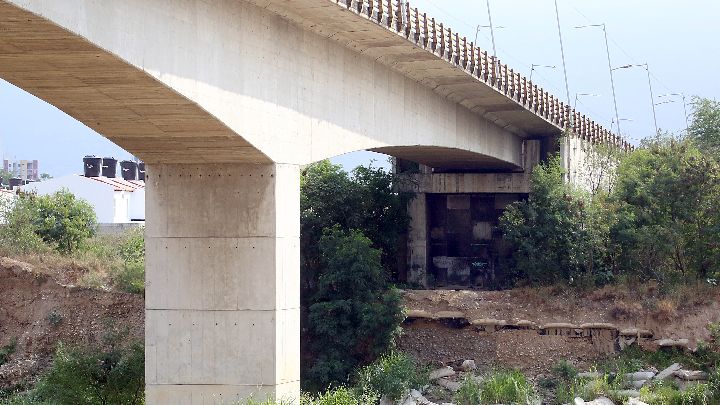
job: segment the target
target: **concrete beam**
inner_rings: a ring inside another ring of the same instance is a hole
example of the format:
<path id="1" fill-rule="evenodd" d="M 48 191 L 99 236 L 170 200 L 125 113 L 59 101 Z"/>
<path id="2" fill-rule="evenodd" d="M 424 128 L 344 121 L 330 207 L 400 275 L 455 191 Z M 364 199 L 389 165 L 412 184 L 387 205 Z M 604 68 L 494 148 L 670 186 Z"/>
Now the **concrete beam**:
<path id="1" fill-rule="evenodd" d="M 148 165 L 147 170 L 146 284 L 146 391 L 148 404 L 187 404 L 232 403 L 249 398 L 264 399 L 268 396 L 280 399 L 299 399 L 299 167 L 292 165 L 273 165 L 222 164 L 218 165 Z"/>

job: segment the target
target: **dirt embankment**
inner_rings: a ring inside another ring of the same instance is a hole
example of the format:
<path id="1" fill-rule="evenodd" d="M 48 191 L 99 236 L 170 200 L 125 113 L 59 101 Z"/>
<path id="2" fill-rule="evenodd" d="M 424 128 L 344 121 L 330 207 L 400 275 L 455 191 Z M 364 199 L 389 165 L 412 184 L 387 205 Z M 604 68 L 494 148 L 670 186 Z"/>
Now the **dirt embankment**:
<path id="1" fill-rule="evenodd" d="M 52 356 L 59 342 L 72 346 L 99 345 L 109 328 L 127 329 L 129 338 L 142 338 L 144 329 L 144 298 L 140 295 L 95 290 L 58 284 L 52 276 L 35 272 L 31 265 L 6 258 L 0 258 L 0 347 L 16 341 L 15 348 L 6 364 L 0 366 L 0 389 L 33 382 L 51 363 Z"/>
<path id="2" fill-rule="evenodd" d="M 690 347 L 695 347 L 698 341 L 709 339 L 708 324 L 720 322 L 720 289 L 708 287 L 693 287 L 672 296 L 658 294 L 654 285 L 646 285 L 629 288 L 608 287 L 588 293 L 581 293 L 555 288 L 496 291 L 410 290 L 403 293 L 406 308 L 434 313 L 441 311 L 460 311 L 468 319 L 494 319 L 506 321 L 511 324 L 525 319 L 540 325 L 552 323 L 568 323 L 576 325 L 587 323 L 611 323 L 619 329 L 636 328 L 652 331 L 655 338 L 689 339 Z M 610 351 L 607 345 L 599 345 L 590 340 L 565 336 L 541 335 L 535 330 L 502 329 L 497 331 L 479 331 L 474 327 L 454 328 L 443 322 L 421 320 L 404 324 L 400 347 L 421 360 L 439 365 L 452 365 L 466 359 L 474 359 L 480 368 L 515 367 L 532 374 L 544 373 L 559 360 L 567 359 L 581 368 L 591 366 L 599 359 L 607 356 Z"/>

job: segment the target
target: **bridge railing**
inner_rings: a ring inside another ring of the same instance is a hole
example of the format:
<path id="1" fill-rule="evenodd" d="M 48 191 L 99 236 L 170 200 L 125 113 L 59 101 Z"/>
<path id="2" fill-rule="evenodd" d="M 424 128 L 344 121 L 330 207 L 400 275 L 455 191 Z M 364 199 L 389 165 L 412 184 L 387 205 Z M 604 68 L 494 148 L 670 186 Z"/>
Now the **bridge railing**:
<path id="1" fill-rule="evenodd" d="M 398 0 L 330 0 L 404 37 L 420 47 L 431 52 L 468 73 L 564 131 L 569 130 L 584 140 L 594 143 L 603 143 L 617 146 L 626 151 L 633 148 L 628 142 L 577 111 L 503 63 L 496 57 L 478 47 L 471 41 L 455 32 L 416 8 L 411 7 L 408 1 Z"/>

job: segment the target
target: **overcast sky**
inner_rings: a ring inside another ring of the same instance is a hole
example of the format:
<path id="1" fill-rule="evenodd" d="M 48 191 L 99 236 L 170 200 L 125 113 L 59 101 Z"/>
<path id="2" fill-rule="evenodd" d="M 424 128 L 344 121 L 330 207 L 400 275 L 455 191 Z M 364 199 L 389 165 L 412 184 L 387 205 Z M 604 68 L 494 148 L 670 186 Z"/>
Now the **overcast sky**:
<path id="1" fill-rule="evenodd" d="M 614 70 L 617 100 L 622 132 L 634 142 L 655 132 L 651 104 L 656 104 L 657 125 L 662 129 L 678 132 L 684 131 L 685 123 L 682 100 L 675 96 L 660 97 L 669 93 L 683 93 L 690 97 L 694 95 L 717 99 L 720 95 L 720 81 L 717 76 L 720 69 L 720 1 L 709 0 L 558 0 L 571 104 L 578 94 L 587 93 L 597 96 L 578 96 L 578 110 L 610 128 L 614 112 L 604 39 L 601 28 L 573 28 L 582 25 L 606 23 L 608 32 L 612 66 L 649 63 L 655 100 L 651 101 L 646 71 L 642 67 Z M 57 176 L 82 171 L 81 159 L 85 154 L 110 155 L 123 159 L 130 155 L 62 112 L 0 79 L 0 150 L 5 157 L 40 160 L 41 171 Z M 556 66 L 556 68 L 535 68 L 533 80 L 563 100 L 567 97 L 553 0 L 489 0 L 498 57 L 517 71 L 529 76 L 532 64 Z M 488 26 L 486 0 L 412 0 L 411 4 L 473 40 L 477 25 Z M 358 153 L 334 159 L 349 168 L 373 158 L 369 153 Z M 480 28 L 478 45 L 492 52 L 489 28 Z"/>

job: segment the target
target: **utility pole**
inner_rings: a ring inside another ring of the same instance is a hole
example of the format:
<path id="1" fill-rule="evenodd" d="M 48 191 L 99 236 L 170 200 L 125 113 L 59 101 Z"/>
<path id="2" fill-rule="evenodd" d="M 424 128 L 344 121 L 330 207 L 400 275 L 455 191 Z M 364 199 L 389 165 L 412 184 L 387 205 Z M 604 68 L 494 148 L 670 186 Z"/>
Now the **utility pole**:
<path id="1" fill-rule="evenodd" d="M 493 58 L 497 58 L 496 46 L 494 33 L 494 29 L 492 21 L 490 5 L 490 0 L 486 0 L 487 10 L 489 22 L 489 26 L 491 34 L 491 38 L 493 50 Z"/>
<path id="2" fill-rule="evenodd" d="M 566 91 L 567 105 L 570 105 L 571 101 L 570 100 L 570 95 L 568 81 L 566 63 L 563 43 L 559 15 L 559 11 L 558 7 L 557 0 L 554 0 L 556 14 L 556 18 L 559 37 L 561 53 L 565 82 Z"/>

